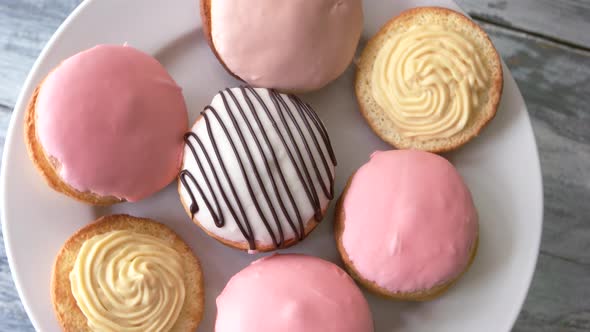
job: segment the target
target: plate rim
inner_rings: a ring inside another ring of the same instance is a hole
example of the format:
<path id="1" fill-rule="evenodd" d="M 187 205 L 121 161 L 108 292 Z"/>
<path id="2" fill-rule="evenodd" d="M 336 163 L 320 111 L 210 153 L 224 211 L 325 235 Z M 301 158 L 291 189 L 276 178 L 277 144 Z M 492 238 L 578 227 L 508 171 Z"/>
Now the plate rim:
<path id="1" fill-rule="evenodd" d="M 2 162 L 0 166 L 0 218 L 2 225 L 2 235 L 11 277 L 17 291 L 18 296 L 33 327 L 37 331 L 41 330 L 35 314 L 31 311 L 28 299 L 23 295 L 22 286 L 13 267 L 15 263 L 14 261 L 12 239 L 7 235 L 9 226 L 7 220 L 6 198 L 9 191 L 6 185 L 6 170 L 8 157 L 12 154 L 13 147 L 14 145 L 12 141 L 16 139 L 14 131 L 18 121 L 19 115 L 24 112 L 24 105 L 27 103 L 34 77 L 50 52 L 53 48 L 55 43 L 64 33 L 72 20 L 82 12 L 94 0 L 83 0 L 66 18 L 52 35 L 43 48 L 41 52 L 35 61 L 24 82 L 12 112 L 6 134 L 2 156 Z"/>
<path id="2" fill-rule="evenodd" d="M 6 197 L 9 192 L 6 181 L 6 170 L 8 157 L 12 154 L 15 139 L 22 139 L 22 137 L 15 137 L 15 127 L 21 123 L 17 120 L 23 112 L 28 101 L 28 97 L 32 89 L 32 83 L 48 55 L 53 49 L 55 44 L 67 30 L 72 21 L 96 0 L 83 0 L 66 18 L 59 26 L 46 43 L 30 70 L 24 82 L 12 112 L 6 134 L 0 169 L 0 217 L 5 250 L 12 280 L 18 293 L 19 298 L 34 329 L 38 331 L 42 330 L 35 314 L 31 311 L 29 301 L 23 294 L 23 289 L 17 274 L 13 268 L 16 264 L 14 260 L 12 239 L 7 235 L 10 224 L 7 220 Z M 538 146 L 527 105 L 519 87 L 503 59 L 504 80 L 512 80 L 525 111 L 524 113 L 526 125 L 534 147 L 533 156 L 535 160 L 532 164 L 537 175 L 535 182 L 539 184 L 540 189 L 536 198 L 539 203 L 540 212 L 538 210 L 539 220 L 534 223 L 539 225 L 540 231 L 533 241 L 534 258 L 530 260 L 525 279 L 527 286 L 520 289 L 517 309 L 512 314 L 513 316 L 506 320 L 508 322 L 507 331 L 513 328 L 522 310 L 533 281 L 540 252 L 543 231 L 544 213 L 544 191 L 543 178 Z M 463 11 L 454 0 L 447 0 Z"/>

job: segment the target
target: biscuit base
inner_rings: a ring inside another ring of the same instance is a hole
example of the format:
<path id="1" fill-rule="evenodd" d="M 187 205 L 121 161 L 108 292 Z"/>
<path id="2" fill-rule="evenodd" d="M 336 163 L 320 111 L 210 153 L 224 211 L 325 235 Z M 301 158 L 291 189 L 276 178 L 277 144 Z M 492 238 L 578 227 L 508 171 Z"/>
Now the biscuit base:
<path id="1" fill-rule="evenodd" d="M 64 244 L 57 255 L 52 272 L 51 285 L 51 297 L 56 316 L 64 332 L 80 332 L 91 331 L 86 318 L 78 306 L 72 293 L 69 275 L 73 267 L 79 251 L 85 241 L 94 236 L 117 230 L 127 230 L 156 237 L 166 242 L 180 254 L 185 272 L 184 281 L 186 292 L 185 300 L 179 316 L 171 331 L 178 332 L 193 332 L 200 322 L 204 311 L 204 286 L 202 272 L 198 260 L 189 247 L 177 234 L 164 225 L 149 219 L 132 217 L 128 215 L 113 215 L 103 217 L 77 231 Z"/>
<path id="2" fill-rule="evenodd" d="M 30 158 L 39 172 L 50 187 L 56 191 L 82 202 L 94 205 L 105 206 L 122 202 L 126 200 L 111 196 L 102 196 L 88 191 L 82 192 L 77 190 L 62 180 L 58 173 L 59 165 L 57 161 L 52 161 L 46 153 L 38 140 L 36 129 L 36 102 L 42 83 L 37 86 L 32 95 L 26 110 L 24 124 L 24 134 L 25 142 Z"/>
<path id="3" fill-rule="evenodd" d="M 300 240 L 296 237 L 285 239 L 282 246 L 278 248 L 271 244 L 263 244 L 258 241 L 255 242 L 256 246 L 256 252 L 270 252 L 275 250 L 288 248 L 304 240 L 320 223 L 313 218 L 304 223 L 304 235 L 302 240 Z M 223 238 L 211 232 L 202 225 L 197 219 L 191 220 L 208 235 L 226 246 L 236 249 L 249 252 L 250 250 L 249 243 L 245 240 L 241 242 L 233 241 Z M 178 179 L 178 191 L 180 200 L 185 211 L 190 218 L 191 215 L 189 204 L 182 199 L 182 182 Z M 328 203 L 327 205 L 321 212 L 324 217 L 329 205 Z"/>
<path id="4" fill-rule="evenodd" d="M 356 268 L 346 252 L 342 239 L 345 227 L 345 215 L 343 207 L 343 203 L 354 174 L 350 178 L 342 194 L 337 203 L 334 221 L 334 234 L 338 250 L 346 269 L 355 280 L 369 291 L 379 296 L 389 299 L 420 302 L 432 300 L 442 295 L 454 285 L 469 268 L 473 262 L 477 252 L 479 240 L 479 235 L 475 242 L 472 247 L 469 261 L 465 268 L 459 275 L 452 279 L 428 289 L 411 292 L 393 292 L 380 286 L 376 282 L 366 279 L 362 275 Z"/>

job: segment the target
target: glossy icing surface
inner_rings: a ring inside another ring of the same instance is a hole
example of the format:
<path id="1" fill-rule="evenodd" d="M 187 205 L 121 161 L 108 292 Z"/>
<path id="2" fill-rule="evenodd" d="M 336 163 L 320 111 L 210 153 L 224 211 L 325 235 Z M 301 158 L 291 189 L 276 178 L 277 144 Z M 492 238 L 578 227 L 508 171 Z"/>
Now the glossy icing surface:
<path id="1" fill-rule="evenodd" d="M 73 269 L 70 274 L 71 290 L 78 306 L 88 321 L 88 327 L 94 331 L 133 332 L 156 331 L 169 331 L 175 323 L 181 311 L 185 297 L 184 270 L 181 256 L 167 242 L 152 236 L 124 230 L 118 230 L 92 237 L 85 241 L 78 252 Z"/>
<path id="2" fill-rule="evenodd" d="M 274 332 L 278 331 L 301 332 L 374 332 L 373 321 L 368 304 L 362 293 L 351 278 L 341 269 L 333 263 L 312 256 L 292 255 L 275 255 L 257 260 L 234 276 L 233 276 L 217 299 L 217 315 L 215 332 Z"/>
<path id="3" fill-rule="evenodd" d="M 392 292 L 411 292 L 429 289 L 457 277 L 468 264 L 472 247 L 476 242 L 478 230 L 477 214 L 469 191 L 458 172 L 446 159 L 431 153 L 409 150 L 393 150 L 373 153 L 369 162 L 362 166 L 354 175 L 342 205 L 344 216 L 343 248 L 356 269 L 363 277 Z"/>
<path id="4" fill-rule="evenodd" d="M 397 131 L 404 136 L 423 139 L 449 138 L 463 130 L 472 116 L 483 103 L 481 92 L 489 86 L 489 73 L 474 43 L 460 33 L 446 26 L 433 24 L 414 26 L 387 39 L 383 44 L 377 55 L 372 72 L 373 97 L 396 126 Z"/>
<path id="5" fill-rule="evenodd" d="M 180 196 L 184 204 L 190 211 L 194 220 L 210 232 L 223 239 L 239 243 L 248 242 L 250 250 L 255 250 L 258 245 L 280 247 L 286 239 L 303 239 L 305 226 L 313 219 L 319 222 L 323 217 L 322 213 L 333 196 L 334 176 L 336 160 L 325 128 L 315 112 L 297 97 L 262 88 L 239 87 L 224 90 L 217 94 L 187 135 L 180 181 Z"/>
<path id="6" fill-rule="evenodd" d="M 36 125 L 38 138 L 46 154 L 59 162 L 59 176 L 78 191 L 89 191 L 104 196 L 113 196 L 131 201 L 137 201 L 161 189 L 173 179 L 179 170 L 183 145 L 182 137 L 188 126 L 188 117 L 185 102 L 180 88 L 157 60 L 131 47 L 110 45 L 100 45 L 65 59 L 42 83 L 36 103 Z"/>
<path id="7" fill-rule="evenodd" d="M 238 0 L 213 0 L 211 4 L 211 31 L 213 43 L 218 54 L 229 69 L 249 84 L 256 86 L 291 91 L 306 91 L 319 89 L 342 74 L 352 60 L 359 40 L 363 23 L 362 0 L 291 0 L 287 1 L 265 0 L 246 1 Z"/>

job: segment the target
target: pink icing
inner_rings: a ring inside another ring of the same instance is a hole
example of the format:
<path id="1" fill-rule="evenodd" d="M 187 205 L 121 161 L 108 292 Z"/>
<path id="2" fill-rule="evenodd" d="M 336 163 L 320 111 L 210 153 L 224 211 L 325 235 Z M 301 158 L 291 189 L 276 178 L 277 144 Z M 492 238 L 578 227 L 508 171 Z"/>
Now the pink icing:
<path id="1" fill-rule="evenodd" d="M 36 103 L 36 125 L 38 138 L 47 154 L 57 159 L 61 165 L 60 176 L 63 180 L 79 191 L 90 191 L 104 196 L 110 195 L 132 201 L 137 201 L 163 188 L 175 177 L 179 169 L 184 145 L 183 134 L 188 128 L 187 110 L 181 90 L 160 63 L 150 56 L 131 47 L 108 45 L 101 45 L 75 55 L 62 62 L 43 82 Z"/>
<path id="2" fill-rule="evenodd" d="M 291 255 L 275 255 L 260 259 L 233 276 L 217 300 L 218 311 L 215 332 L 275 332 L 279 331 L 300 332 L 373 332 L 372 316 L 367 302 L 353 280 L 341 269 L 333 263 L 311 256 Z"/>
<path id="3" fill-rule="evenodd" d="M 431 153 L 408 150 L 395 150 L 383 152 L 375 152 L 368 163 L 364 165 L 355 173 L 343 203 L 345 219 L 342 241 L 346 253 L 359 273 L 365 278 L 392 292 L 410 292 L 428 289 L 452 279 L 460 274 L 470 260 L 470 251 L 476 240 L 478 231 L 477 214 L 469 191 L 458 172 L 446 159 Z"/>
<path id="4" fill-rule="evenodd" d="M 211 29 L 213 43 L 217 52 L 225 64 L 233 73 L 254 86 L 286 90 L 306 91 L 319 89 L 342 74 L 352 60 L 362 31 L 363 17 L 361 0 L 290 0 L 286 1 L 268 0 L 213 0 L 211 4 Z"/>

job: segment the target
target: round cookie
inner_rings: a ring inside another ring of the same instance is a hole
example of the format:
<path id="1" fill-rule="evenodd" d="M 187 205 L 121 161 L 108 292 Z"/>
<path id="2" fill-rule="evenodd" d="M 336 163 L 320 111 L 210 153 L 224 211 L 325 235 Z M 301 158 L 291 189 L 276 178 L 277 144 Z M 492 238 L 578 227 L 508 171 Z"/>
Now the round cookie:
<path id="1" fill-rule="evenodd" d="M 183 149 L 183 135 L 188 128 L 188 116 L 181 89 L 158 61 L 146 54 L 128 46 L 100 45 L 67 58 L 47 76 L 36 89 L 30 101 L 25 117 L 25 139 L 30 157 L 51 188 L 78 200 L 95 205 L 107 205 L 125 201 L 137 201 L 158 191 L 171 182 L 179 172 Z"/>
<path id="2" fill-rule="evenodd" d="M 293 245 L 309 234 L 322 219 L 330 201 L 333 197 L 336 159 L 326 130 L 316 113 L 297 97 L 262 88 L 240 87 L 220 91 L 201 114 L 190 131 L 185 137 L 186 145 L 178 186 L 182 204 L 195 223 L 218 241 L 237 249 L 255 251 L 269 251 Z"/>
<path id="3" fill-rule="evenodd" d="M 338 249 L 350 274 L 364 286 L 375 293 L 394 299 L 420 301 L 429 300 L 439 296 L 458 280 L 471 264 L 477 251 L 478 235 L 478 216 L 469 191 L 458 172 L 446 159 L 431 153 L 413 150 L 393 150 L 373 153 L 369 162 L 361 167 L 350 179 L 339 201 L 335 219 L 335 233 Z"/>
<path id="4" fill-rule="evenodd" d="M 305 92 L 319 89 L 340 76 L 352 61 L 361 35 L 363 23 L 362 0 L 294 0 L 286 1 L 264 0 L 243 1 L 239 0 L 201 0 L 201 13 L 204 34 L 217 58 L 229 73 L 253 86 L 292 92 Z"/>
<path id="5" fill-rule="evenodd" d="M 400 149 L 416 149 L 434 152 L 444 152 L 458 148 L 476 136 L 495 115 L 500 101 L 503 87 L 503 77 L 501 60 L 487 34 L 469 18 L 460 13 L 448 9 L 435 7 L 419 7 L 406 11 L 387 22 L 375 36 L 368 42 L 359 59 L 355 84 L 355 90 L 360 110 L 374 132 L 386 142 Z"/>
<path id="6" fill-rule="evenodd" d="M 216 332 L 272 332 L 279 331 L 302 332 L 374 332 L 374 326 L 369 306 L 361 291 L 350 277 L 341 269 L 333 263 L 311 256 L 289 254 L 291 255 L 275 255 L 259 259 L 232 277 L 216 301 L 217 305 Z"/>
<path id="7" fill-rule="evenodd" d="M 202 273 L 198 260 L 180 237 L 167 227 L 152 220 L 124 215 L 113 215 L 100 218 L 93 223 L 79 230 L 64 243 L 55 261 L 51 281 L 51 295 L 55 313 L 63 331 L 141 331 L 151 330 L 166 331 L 194 331 L 201 320 L 204 308 L 204 289 Z"/>

